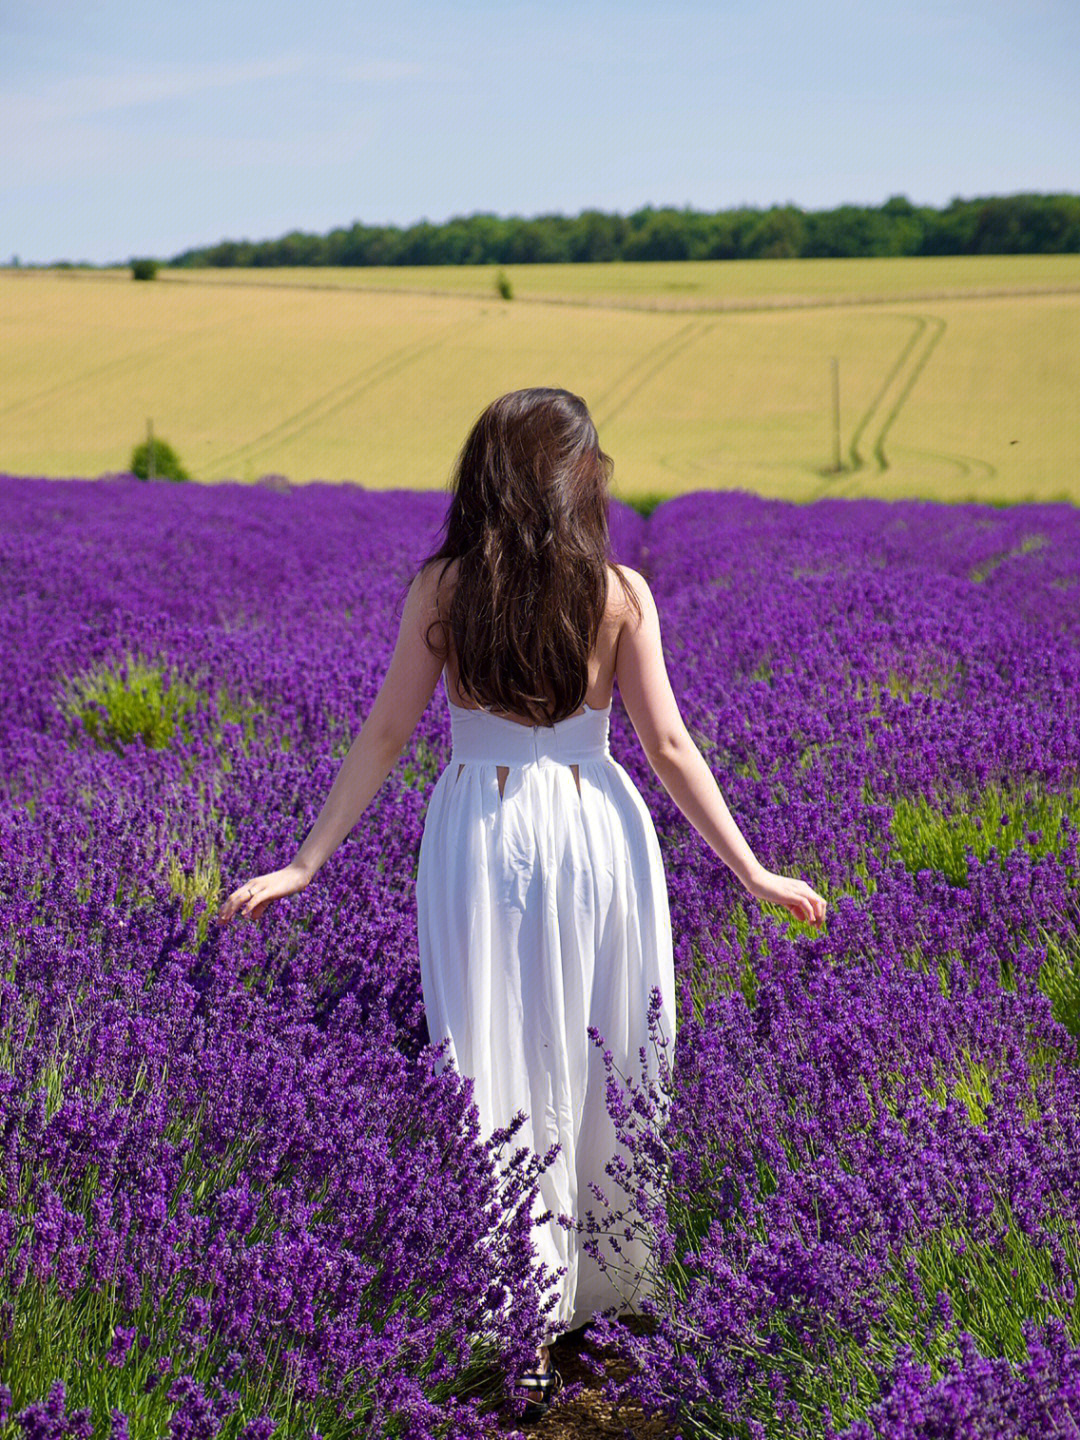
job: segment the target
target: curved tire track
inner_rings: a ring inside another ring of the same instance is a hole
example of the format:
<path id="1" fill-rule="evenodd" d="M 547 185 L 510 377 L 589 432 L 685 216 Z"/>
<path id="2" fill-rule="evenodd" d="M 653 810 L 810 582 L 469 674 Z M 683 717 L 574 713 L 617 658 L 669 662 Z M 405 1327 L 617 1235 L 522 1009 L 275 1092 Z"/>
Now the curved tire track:
<path id="1" fill-rule="evenodd" d="M 849 451 L 851 469 L 858 472 L 866 463 L 859 451 L 859 443 L 866 430 L 908 361 L 912 351 L 925 332 L 926 322 L 920 317 L 901 317 L 912 321 L 914 328 L 870 405 L 860 419 L 852 436 Z"/>
<path id="2" fill-rule="evenodd" d="M 929 460 L 943 462 L 954 466 L 962 478 L 976 477 L 980 479 L 993 479 L 997 477 L 997 467 L 983 460 L 973 457 L 954 453 L 918 448 L 904 447 L 906 453 L 924 457 Z"/>
<path id="3" fill-rule="evenodd" d="M 293 440 L 313 425 L 321 422 L 350 404 L 361 395 L 395 376 L 445 344 L 448 337 L 444 334 L 435 341 L 404 347 L 381 359 L 288 416 L 277 424 L 240 446 L 235 447 L 207 463 L 214 468 L 234 463 L 239 460 L 249 460 L 272 445 Z"/>
<path id="4" fill-rule="evenodd" d="M 686 325 L 630 365 L 602 397 L 597 407 L 597 429 L 605 427 L 624 410 L 633 398 L 674 360 L 699 339 L 716 327 L 717 321 L 698 321 Z M 613 395 L 618 398 L 604 410 Z"/>
<path id="5" fill-rule="evenodd" d="M 911 317 L 925 320 L 927 327 L 935 327 L 926 343 L 919 352 L 900 392 L 878 433 L 873 452 L 880 472 L 886 471 L 889 463 L 885 453 L 885 439 L 920 377 L 947 328 L 946 322 L 938 317 Z"/>
<path id="6" fill-rule="evenodd" d="M 53 399 L 60 395 L 68 396 L 86 383 L 113 376 L 121 377 L 130 369 L 139 369 L 146 361 L 163 353 L 176 352 L 178 345 L 191 338 L 198 338 L 233 324 L 231 320 L 217 320 L 185 332 L 179 343 L 175 336 L 170 335 L 147 346 L 130 351 L 65 379 L 57 381 L 43 389 L 8 402 L 0 408 L 0 417 L 6 417 L 19 411 Z"/>
<path id="7" fill-rule="evenodd" d="M 814 496 L 843 494 L 851 489 L 855 477 L 868 463 L 859 447 L 867 434 L 873 434 L 871 453 L 879 475 L 891 468 L 885 445 L 889 434 L 947 330 L 947 321 L 932 315 L 901 316 L 913 325 L 913 332 L 904 343 L 870 405 L 860 418 L 849 445 L 849 466 L 839 484 L 824 484 Z M 922 451 L 956 466 L 963 476 L 978 468 L 990 476 L 996 473 L 993 466 L 981 460 L 939 452 Z"/>

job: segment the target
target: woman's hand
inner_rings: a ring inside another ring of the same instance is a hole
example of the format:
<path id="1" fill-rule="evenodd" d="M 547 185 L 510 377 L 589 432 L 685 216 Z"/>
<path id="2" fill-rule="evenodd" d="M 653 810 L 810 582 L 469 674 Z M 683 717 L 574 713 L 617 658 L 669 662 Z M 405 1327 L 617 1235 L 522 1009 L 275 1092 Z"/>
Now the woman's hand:
<path id="1" fill-rule="evenodd" d="M 745 888 L 758 899 L 780 905 L 787 909 L 797 918 L 807 923 L 818 924 L 824 920 L 827 903 L 814 889 L 801 879 L 782 876 L 761 868 L 745 884 Z"/>
<path id="2" fill-rule="evenodd" d="M 243 915 L 255 920 L 259 919 L 269 904 L 273 901 L 303 890 L 310 883 L 311 875 L 305 870 L 293 863 L 282 869 L 258 876 L 234 890 L 218 911 L 217 920 L 224 925 L 239 911 Z"/>

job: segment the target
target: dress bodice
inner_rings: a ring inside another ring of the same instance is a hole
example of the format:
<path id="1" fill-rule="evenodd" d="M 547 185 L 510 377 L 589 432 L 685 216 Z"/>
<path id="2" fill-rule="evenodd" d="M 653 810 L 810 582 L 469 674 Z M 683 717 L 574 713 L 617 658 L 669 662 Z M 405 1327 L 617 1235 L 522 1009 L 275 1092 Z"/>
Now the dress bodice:
<path id="1" fill-rule="evenodd" d="M 476 760 L 511 766 L 522 765 L 547 760 L 568 764 L 594 759 L 609 759 L 609 726 L 611 705 L 599 710 L 586 706 L 582 713 L 569 716 L 550 726 L 529 726 L 482 709 L 462 707 L 451 701 L 447 691 L 447 701 L 451 719 L 452 761 Z"/>

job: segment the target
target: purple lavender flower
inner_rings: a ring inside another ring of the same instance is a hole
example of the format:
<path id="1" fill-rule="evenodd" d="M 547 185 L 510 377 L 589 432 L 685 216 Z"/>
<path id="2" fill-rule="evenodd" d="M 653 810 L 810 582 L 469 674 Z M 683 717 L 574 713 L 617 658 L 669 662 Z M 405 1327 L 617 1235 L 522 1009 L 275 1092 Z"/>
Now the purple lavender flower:
<path id="1" fill-rule="evenodd" d="M 607 1394 L 689 1428 L 689 1418 L 756 1437 L 822 1435 L 820 1415 L 846 1440 L 911 1440 L 925 1434 L 1073 1434 L 1079 1413 L 1073 1312 L 1080 1189 L 1078 758 L 1080 723 L 1080 521 L 1068 506 L 982 507 L 830 500 L 798 507 L 728 491 L 670 499 L 648 520 L 612 503 L 615 555 L 645 569 L 661 613 L 670 674 L 689 727 L 756 853 L 769 867 L 804 875 L 832 901 L 824 933 L 763 912 L 690 828 L 648 766 L 617 697 L 610 744 L 654 813 L 668 877 L 679 988 L 677 1037 L 658 1033 L 658 996 L 636 1074 L 616 1073 L 611 1048 L 594 1029 L 620 1148 L 567 1224 L 614 1274 L 629 1235 L 647 1237 L 651 1273 L 621 1276 L 642 1331 L 598 1315 L 588 1341 L 632 1363 Z M 208 919 L 230 879 L 279 863 L 306 831 L 385 674 L 403 585 L 441 523 L 445 496 L 331 486 L 179 487 L 0 479 L 0 633 L 7 664 L 0 699 L 0 1045 L 0 1215 L 5 1345 L 22 1333 L 47 1287 L 54 1306 L 110 1295 L 95 1384 L 148 1372 L 173 1434 L 209 1434 L 268 1365 L 310 1415 L 351 1413 L 354 1426 L 480 1438 L 496 1423 L 453 1391 L 480 1352 L 512 1374 L 531 1361 L 552 1289 L 529 1236 L 537 1176 L 552 1159 L 514 1146 L 515 1125 L 481 1146 L 469 1079 L 438 1068 L 424 1019 L 416 952 L 413 877 L 429 789 L 449 753 L 448 717 L 436 699 L 370 810 L 309 889 L 253 927 L 218 933 Z M 31 1404 L 0 1387 L 0 1417 L 49 1439 L 83 1425 L 50 1375 Z M 110 1406 L 114 1433 L 127 1435 L 126 1401 Z M 261 1414 L 246 1429 L 266 1440 L 277 1422 Z M 148 1312 L 171 1324 L 146 1334 Z"/>

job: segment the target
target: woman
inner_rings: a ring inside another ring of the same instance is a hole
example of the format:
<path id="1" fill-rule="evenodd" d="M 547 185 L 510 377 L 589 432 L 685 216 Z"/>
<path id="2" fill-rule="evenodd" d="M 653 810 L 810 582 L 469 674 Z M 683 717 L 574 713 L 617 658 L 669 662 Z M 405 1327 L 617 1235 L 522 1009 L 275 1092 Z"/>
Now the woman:
<path id="1" fill-rule="evenodd" d="M 418 861 L 417 905 L 422 986 L 432 1042 L 451 1037 L 444 1062 L 475 1078 L 474 1095 L 485 1138 L 523 1110 L 529 1118 L 515 1140 L 542 1155 L 557 1144 L 557 1156 L 540 1179 L 539 1204 L 552 1218 L 537 1228 L 540 1258 L 563 1283 L 536 1366 L 518 1382 L 534 1399 L 525 1418 L 539 1418 L 562 1383 L 548 1356 L 552 1339 L 626 1297 L 611 1273 L 640 1274 L 647 1256 L 640 1240 L 621 1241 L 606 1270 L 581 1249 L 580 1229 L 559 1224 L 598 1207 L 589 1185 L 608 1186 L 604 1168 L 619 1150 L 606 1107 L 603 1057 L 586 1032 L 595 1025 L 624 1075 L 646 1043 L 649 991 L 661 989 L 663 1033 L 675 1040 L 674 975 L 668 899 L 658 838 L 644 800 L 607 745 L 614 682 L 647 757 L 675 804 L 753 896 L 783 905 L 803 921 L 821 922 L 827 903 L 805 881 L 770 873 L 754 857 L 681 718 L 666 672 L 655 602 L 641 574 L 609 563 L 607 507 L 611 468 L 583 400 L 561 389 L 528 389 L 502 396 L 480 415 L 458 459 L 442 545 L 421 565 L 408 590 L 396 646 L 383 684 L 310 833 L 290 865 L 235 889 L 219 914 L 259 917 L 271 901 L 303 889 L 360 818 L 410 738 L 442 674 L 451 719 L 452 753 L 430 796 Z"/>

